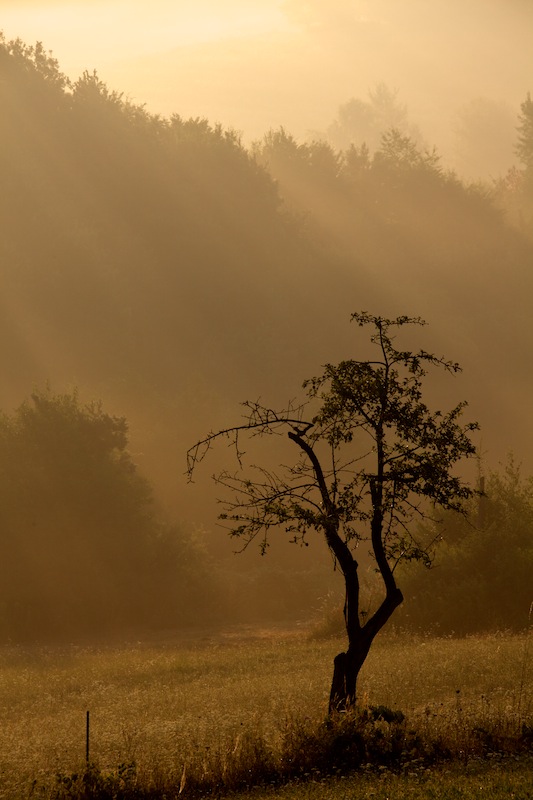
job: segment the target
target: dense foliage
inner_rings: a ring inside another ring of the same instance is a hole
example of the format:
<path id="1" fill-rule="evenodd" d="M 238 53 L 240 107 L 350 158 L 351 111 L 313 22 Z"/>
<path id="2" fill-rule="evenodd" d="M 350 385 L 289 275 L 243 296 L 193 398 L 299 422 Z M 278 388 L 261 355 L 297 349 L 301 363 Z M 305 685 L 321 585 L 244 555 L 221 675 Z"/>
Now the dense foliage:
<path id="1" fill-rule="evenodd" d="M 408 572 L 405 577 L 406 599 L 403 620 L 408 627 L 443 634 L 462 634 L 502 629 L 522 630 L 532 623 L 533 607 L 533 477 L 523 478 L 517 464 L 511 459 L 503 471 L 492 473 L 486 481 L 485 494 L 472 504 L 468 516 L 446 513 L 440 523 L 425 532 L 426 539 L 439 540 L 433 567 L 429 572 Z"/>
<path id="2" fill-rule="evenodd" d="M 82 407 L 76 394 L 53 395 L 49 392 L 36 392 L 11 415 L 1 415 L 0 425 L 0 638 L 20 640 L 84 635 L 169 627 L 204 618 L 208 610 L 212 611 L 214 585 L 204 586 L 206 560 L 194 539 L 159 521 L 148 482 L 139 474 L 127 448 L 127 425 L 125 419 L 109 416 L 97 402 Z"/>

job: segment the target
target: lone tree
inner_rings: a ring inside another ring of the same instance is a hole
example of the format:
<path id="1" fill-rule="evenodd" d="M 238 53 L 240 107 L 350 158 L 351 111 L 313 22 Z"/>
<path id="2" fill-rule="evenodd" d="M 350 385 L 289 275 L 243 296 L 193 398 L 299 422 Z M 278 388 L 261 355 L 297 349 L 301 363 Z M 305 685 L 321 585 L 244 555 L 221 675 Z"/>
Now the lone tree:
<path id="1" fill-rule="evenodd" d="M 327 364 L 321 376 L 304 381 L 305 399 L 278 411 L 256 402 L 245 402 L 244 422 L 209 434 L 187 451 L 189 478 L 217 439 L 228 439 L 235 449 L 237 472 L 225 471 L 215 477 L 216 482 L 230 491 L 220 518 L 229 522 L 231 535 L 240 539 L 245 547 L 259 535 L 261 551 L 266 551 L 270 529 L 281 527 L 291 534 L 293 542 L 306 543 L 310 530 L 322 534 L 345 583 L 344 616 L 349 647 L 335 658 L 329 706 L 330 712 L 346 710 L 355 704 L 358 675 L 375 637 L 404 599 L 395 579 L 395 568 L 401 560 L 416 560 L 430 566 L 433 548 L 418 541 L 412 525 L 416 518 L 429 516 L 438 508 L 460 510 L 474 492 L 451 470 L 461 458 L 474 456 L 475 450 L 469 435 L 478 425 L 459 422 L 466 404 L 462 402 L 449 412 L 431 411 L 422 400 L 422 383 L 429 367 L 440 367 L 457 374 L 460 365 L 428 353 L 399 350 L 394 345 L 396 330 L 407 325 L 424 325 L 424 320 L 403 316 L 393 319 L 358 312 L 351 317 L 360 326 L 371 326 L 371 340 L 377 352 L 376 360 L 347 360 L 335 365 Z M 242 436 L 286 435 L 298 450 L 293 464 L 274 470 L 260 466 L 251 467 L 249 475 L 243 476 Z M 354 553 L 363 541 L 368 541 L 383 588 L 381 603 L 372 615 L 361 614 L 359 565 Z"/>

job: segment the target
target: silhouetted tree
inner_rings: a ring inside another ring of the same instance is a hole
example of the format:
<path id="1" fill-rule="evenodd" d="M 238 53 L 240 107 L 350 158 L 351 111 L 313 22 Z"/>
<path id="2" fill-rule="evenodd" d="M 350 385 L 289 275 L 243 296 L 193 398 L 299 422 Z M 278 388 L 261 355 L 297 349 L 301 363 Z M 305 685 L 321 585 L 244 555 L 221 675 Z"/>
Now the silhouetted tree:
<path id="1" fill-rule="evenodd" d="M 370 340 L 377 350 L 376 357 L 325 365 L 323 374 L 304 382 L 307 398 L 299 405 L 291 403 L 279 412 L 255 402 L 247 402 L 244 423 L 209 434 L 188 451 L 189 477 L 217 439 L 228 439 L 234 444 L 240 468 L 236 473 L 225 471 L 216 477 L 217 482 L 231 493 L 220 516 L 230 524 L 229 534 L 242 540 L 244 548 L 258 536 L 262 553 L 267 547 L 270 530 L 283 527 L 295 541 L 305 544 L 312 530 L 322 535 L 345 580 L 345 620 L 348 648 L 335 658 L 329 711 L 342 710 L 355 705 L 357 678 L 374 639 L 404 598 L 395 578 L 395 567 L 404 560 L 429 561 L 431 551 L 417 540 L 412 527 L 414 517 L 427 515 L 429 506 L 460 510 L 473 491 L 452 471 L 457 461 L 476 452 L 469 436 L 476 424 L 460 425 L 464 402 L 446 413 L 431 411 L 422 400 L 422 383 L 429 367 L 440 367 L 455 374 L 460 366 L 422 350 L 415 352 L 395 348 L 394 330 L 409 325 L 422 325 L 424 321 L 403 316 L 394 320 L 359 312 L 352 317 L 359 326 L 370 326 L 373 331 Z M 300 453 L 296 461 L 281 468 L 258 466 L 243 478 L 241 471 L 244 455 L 240 441 L 243 436 L 286 435 Z M 362 541 L 368 541 L 383 588 L 383 597 L 375 613 L 365 614 L 360 601 L 360 581 L 356 551 Z"/>

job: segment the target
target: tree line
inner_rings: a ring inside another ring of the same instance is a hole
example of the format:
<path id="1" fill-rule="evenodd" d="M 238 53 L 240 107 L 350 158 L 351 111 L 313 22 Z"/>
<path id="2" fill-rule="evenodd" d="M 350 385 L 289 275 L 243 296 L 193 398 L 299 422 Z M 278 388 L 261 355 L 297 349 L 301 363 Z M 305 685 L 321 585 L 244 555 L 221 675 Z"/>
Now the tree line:
<path id="1" fill-rule="evenodd" d="M 391 315 L 410 310 L 431 320 L 431 345 L 438 350 L 451 338 L 465 369 L 462 393 L 470 398 L 474 415 L 500 448 L 517 448 L 533 442 L 531 423 L 525 412 L 519 436 L 511 420 L 517 409 L 528 408 L 532 380 L 522 367 L 533 344 L 529 316 L 533 246 L 528 225 L 532 193 L 532 105 L 529 95 L 518 112 L 517 153 L 521 165 L 492 185 L 472 185 L 443 167 L 438 153 L 424 144 L 399 110 L 391 127 L 342 143 L 340 150 L 322 140 L 300 144 L 285 130 L 273 130 L 248 149 L 237 133 L 202 119 L 164 118 L 147 112 L 89 71 L 70 82 L 45 47 L 0 39 L 0 161 L 4 189 L 0 203 L 0 262 L 4 292 L 0 344 L 4 376 L 1 405 L 16 408 L 4 418 L 4 447 L 14 455 L 3 467 L 17 503 L 5 496 L 7 549 L 29 577 L 26 588 L 40 586 L 39 570 L 16 541 L 54 542 L 65 554 L 51 572 L 66 582 L 72 608 L 87 608 L 94 581 L 69 577 L 66 563 L 76 563 L 76 547 L 67 548 L 68 530 L 80 533 L 80 553 L 94 541 L 110 565 L 121 559 L 122 578 L 104 577 L 99 621 L 106 603 L 116 603 L 115 619 L 126 619 L 119 596 L 132 597 L 130 607 L 153 621 L 164 607 L 186 616 L 181 577 L 166 597 L 148 569 L 147 610 L 141 612 L 133 587 L 134 562 L 171 565 L 180 576 L 180 548 L 191 548 L 191 574 L 202 575 L 202 559 L 187 537 L 160 520 L 158 504 L 212 527 L 208 489 L 194 502 L 178 480 L 192 432 L 226 417 L 231 403 L 265 392 L 284 397 L 297 369 L 311 373 L 347 346 L 344 321 L 356 303 Z M 54 454 L 50 441 L 67 434 L 81 446 L 86 422 L 94 437 L 109 436 L 95 468 L 94 455 Z M 39 605 L 6 568 L 4 631 L 11 631 L 10 613 Z M 49 380 L 54 387 L 80 385 L 80 396 L 103 397 L 110 412 L 86 408 L 76 396 L 38 393 L 20 407 L 20 400 Z M 49 431 L 50 462 L 32 461 L 25 424 L 38 419 Z M 81 461 L 92 501 L 69 496 L 70 457 Z M 109 506 L 97 500 L 104 474 L 118 492 Z M 127 458 L 124 415 L 128 418 L 140 467 Z M 50 596 L 40 607 L 41 622 L 56 617 L 58 600 Z M 53 475 L 73 506 L 64 508 L 43 475 Z M 136 513 L 116 505 L 121 492 L 130 498 Z M 44 513 L 32 515 L 26 499 L 34 495 Z M 393 101 L 380 95 L 381 108 Z"/>

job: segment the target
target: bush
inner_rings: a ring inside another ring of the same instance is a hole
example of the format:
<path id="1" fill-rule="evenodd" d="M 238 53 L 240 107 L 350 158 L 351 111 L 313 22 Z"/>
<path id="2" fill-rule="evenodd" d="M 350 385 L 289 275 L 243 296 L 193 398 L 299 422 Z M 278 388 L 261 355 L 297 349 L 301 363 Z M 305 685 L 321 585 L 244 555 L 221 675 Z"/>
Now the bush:
<path id="1" fill-rule="evenodd" d="M 81 406 L 77 393 L 54 395 L 49 391 L 39 391 L 12 414 L 0 417 L 0 540 L 3 554 L 0 564 L 0 639 L 27 640 L 110 633 L 123 628 L 168 627 L 191 620 L 208 605 L 210 594 L 205 592 L 206 557 L 196 541 L 158 518 L 150 486 L 140 474 L 127 450 L 128 427 L 125 419 L 106 414 L 99 402 Z"/>
<path id="2" fill-rule="evenodd" d="M 533 477 L 522 478 L 519 466 L 510 458 L 502 473 L 492 473 L 487 480 L 485 494 L 472 506 L 466 517 L 451 513 L 446 514 L 441 522 L 422 534 L 441 539 L 433 566 L 429 571 L 421 571 L 411 567 L 405 568 L 401 583 L 406 600 L 400 614 L 400 624 L 410 628 L 445 634 L 465 634 L 501 629 L 522 630 L 528 625 L 528 612 L 533 601 L 531 578 L 533 574 Z"/>

